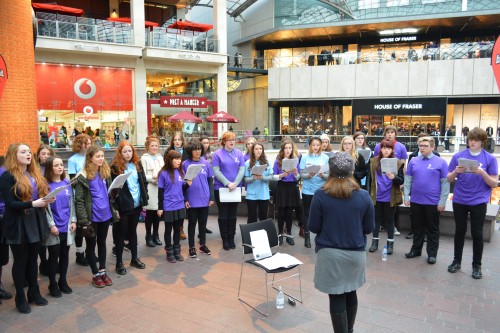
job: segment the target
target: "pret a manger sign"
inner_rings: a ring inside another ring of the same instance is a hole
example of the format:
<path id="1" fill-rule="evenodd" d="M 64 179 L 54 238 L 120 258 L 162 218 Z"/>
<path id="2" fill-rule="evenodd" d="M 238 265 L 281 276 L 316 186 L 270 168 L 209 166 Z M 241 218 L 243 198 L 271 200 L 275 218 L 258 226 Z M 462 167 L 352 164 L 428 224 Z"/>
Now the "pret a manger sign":
<path id="1" fill-rule="evenodd" d="M 164 96 L 160 96 L 160 103 L 161 107 L 169 107 L 173 108 L 177 107 L 182 108 L 207 108 L 207 97 L 178 97 Z"/>

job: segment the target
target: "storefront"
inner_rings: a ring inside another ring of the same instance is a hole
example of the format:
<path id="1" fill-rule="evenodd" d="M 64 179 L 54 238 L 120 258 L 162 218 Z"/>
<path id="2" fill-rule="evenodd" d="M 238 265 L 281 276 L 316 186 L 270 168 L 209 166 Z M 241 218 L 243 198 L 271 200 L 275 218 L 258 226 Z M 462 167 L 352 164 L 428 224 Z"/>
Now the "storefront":
<path id="1" fill-rule="evenodd" d="M 40 134 L 48 136 L 50 144 L 54 146 L 71 143 L 73 131 L 83 132 L 89 129 L 96 136 L 97 128 L 103 143 L 112 146 L 114 142 L 113 132 L 118 127 L 129 135 L 130 140 L 135 143 L 135 137 L 136 123 L 133 100 L 133 70 L 125 68 L 87 66 L 60 64 L 38 63 L 36 67 L 37 98 Z"/>

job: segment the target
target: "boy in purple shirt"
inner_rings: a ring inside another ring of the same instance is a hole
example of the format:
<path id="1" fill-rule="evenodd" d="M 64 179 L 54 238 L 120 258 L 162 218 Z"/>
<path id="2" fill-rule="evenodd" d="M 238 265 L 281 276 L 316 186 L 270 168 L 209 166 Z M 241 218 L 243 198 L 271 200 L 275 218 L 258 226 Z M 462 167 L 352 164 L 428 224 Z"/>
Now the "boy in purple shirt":
<path id="1" fill-rule="evenodd" d="M 498 177 L 498 166 L 496 158 L 482 148 L 487 144 L 487 135 L 484 130 L 477 127 L 467 133 L 467 141 L 469 148 L 454 155 L 449 165 L 447 179 L 450 183 L 456 181 L 453 194 L 453 207 L 455 223 L 454 252 L 454 259 L 451 265 L 448 266 L 448 272 L 454 273 L 460 270 L 465 236 L 467 228 L 467 217 L 470 212 L 471 232 L 473 242 L 472 278 L 476 279 L 482 279 L 481 264 L 484 243 L 483 238 L 483 228 L 487 207 L 493 188 L 497 187 Z M 459 165 L 459 159 L 464 159 L 477 161 L 479 167 L 472 167 L 470 171 L 466 171 L 465 167 Z"/>
<path id="2" fill-rule="evenodd" d="M 404 202 L 406 206 L 410 206 L 413 217 L 413 224 L 414 231 L 413 244 L 410 252 L 404 255 L 408 258 L 413 258 L 421 255 L 424 240 L 424 236 L 427 232 L 427 251 L 429 264 L 435 264 L 439 245 L 439 213 L 444 211 L 449 191 L 449 184 L 446 179 L 448 166 L 444 159 L 433 154 L 435 143 L 432 137 L 426 136 L 418 139 L 418 144 L 420 155 L 412 159 L 408 165 L 405 178 Z"/>

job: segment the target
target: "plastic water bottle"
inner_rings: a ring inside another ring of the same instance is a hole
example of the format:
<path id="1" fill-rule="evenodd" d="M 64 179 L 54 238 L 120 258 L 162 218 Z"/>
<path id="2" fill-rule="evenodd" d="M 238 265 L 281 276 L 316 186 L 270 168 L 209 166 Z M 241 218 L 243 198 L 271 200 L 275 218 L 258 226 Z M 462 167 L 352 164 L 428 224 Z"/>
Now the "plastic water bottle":
<path id="1" fill-rule="evenodd" d="M 284 293 L 283 293 L 281 285 L 280 285 L 278 289 L 277 295 L 276 298 L 276 308 L 279 309 L 283 309 L 284 307 Z"/>
<path id="2" fill-rule="evenodd" d="M 382 259 L 383 261 L 387 261 L 387 246 L 384 246 L 382 253 Z"/>

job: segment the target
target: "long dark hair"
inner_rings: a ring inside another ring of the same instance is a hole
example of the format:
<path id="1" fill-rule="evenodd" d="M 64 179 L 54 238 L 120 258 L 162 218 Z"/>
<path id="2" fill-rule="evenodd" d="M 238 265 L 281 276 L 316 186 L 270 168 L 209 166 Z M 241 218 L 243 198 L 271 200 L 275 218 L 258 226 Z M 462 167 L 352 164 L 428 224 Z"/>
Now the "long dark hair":
<path id="1" fill-rule="evenodd" d="M 260 162 L 260 166 L 261 165 L 267 164 L 267 158 L 265 154 L 264 147 L 261 143 L 255 142 L 257 143 L 254 143 L 251 149 L 250 155 L 249 170 L 251 170 L 254 165 L 255 165 L 257 160 L 256 159 L 254 152 L 254 150 L 257 145 L 262 147 L 262 153 L 258 160 Z"/>
<path id="2" fill-rule="evenodd" d="M 59 158 L 62 162 L 62 159 L 58 156 L 50 156 L 47 160 L 45 164 L 45 169 L 44 176 L 49 184 L 54 182 L 54 173 L 53 169 L 54 161 Z M 61 181 L 68 178 L 65 170 L 63 172 L 60 177 Z"/>
<path id="3" fill-rule="evenodd" d="M 164 164 L 160 172 L 165 171 L 168 173 L 172 182 L 175 182 L 175 178 L 174 173 L 175 168 L 173 166 L 173 160 L 176 159 L 181 159 L 181 154 L 174 149 L 171 149 L 164 154 Z M 179 174 L 183 177 L 185 176 L 181 167 L 178 168 L 178 169 Z"/>

